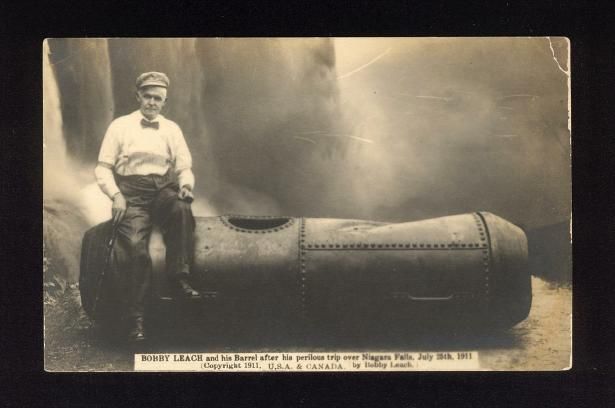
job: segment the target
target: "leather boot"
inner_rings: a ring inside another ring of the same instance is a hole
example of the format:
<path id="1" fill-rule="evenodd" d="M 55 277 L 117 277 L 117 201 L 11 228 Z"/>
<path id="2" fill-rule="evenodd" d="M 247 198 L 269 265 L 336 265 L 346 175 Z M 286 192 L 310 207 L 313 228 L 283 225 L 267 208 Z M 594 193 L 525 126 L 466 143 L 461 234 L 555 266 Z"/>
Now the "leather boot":
<path id="1" fill-rule="evenodd" d="M 192 288 L 190 284 L 188 282 L 186 278 L 182 278 L 178 279 L 179 290 L 181 295 L 185 298 L 190 299 L 200 299 L 200 293 Z"/>
<path id="2" fill-rule="evenodd" d="M 144 321 L 143 317 L 136 317 L 133 322 L 132 326 L 130 328 L 128 338 L 129 342 L 140 342 L 145 340 L 146 336 L 144 328 Z"/>

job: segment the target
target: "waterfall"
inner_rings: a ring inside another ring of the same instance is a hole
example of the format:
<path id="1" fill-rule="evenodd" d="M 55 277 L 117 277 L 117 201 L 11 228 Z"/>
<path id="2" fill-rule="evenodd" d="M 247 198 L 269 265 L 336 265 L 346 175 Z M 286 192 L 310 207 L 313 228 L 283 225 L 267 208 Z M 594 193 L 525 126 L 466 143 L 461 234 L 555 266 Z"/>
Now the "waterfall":
<path id="1" fill-rule="evenodd" d="M 85 221 L 78 208 L 78 187 L 72 162 L 68 156 L 63 131 L 62 109 L 60 94 L 54 71 L 49 58 L 50 53 L 49 45 L 46 40 L 43 45 L 43 167 L 44 171 L 43 180 L 43 215 L 44 219 L 43 228 L 44 250 L 44 278 L 46 282 L 51 282 L 62 287 L 68 282 L 76 281 L 79 273 L 78 266 L 80 246 L 80 239 L 88 224 Z"/>
<path id="2" fill-rule="evenodd" d="M 44 167 L 43 180 L 44 196 L 48 197 L 58 191 L 64 189 L 70 175 L 66 168 L 67 160 L 66 148 L 62 126 L 62 119 L 59 90 L 55 76 L 49 60 L 49 47 L 46 40 L 43 45 L 43 169 Z"/>
<path id="3" fill-rule="evenodd" d="M 108 201 L 97 192 L 92 173 L 104 131 L 113 118 L 136 110 L 134 80 L 143 71 L 156 70 L 166 72 L 172 80 L 164 115 L 180 124 L 193 156 L 196 185 L 195 214 L 200 215 L 230 213 L 323 216 L 399 221 L 478 210 L 489 210 L 530 228 L 561 221 L 570 214 L 569 157 L 566 77 L 554 62 L 552 51 L 566 46 L 561 39 L 528 38 L 476 39 L 376 39 L 250 39 L 184 38 L 170 39 L 53 39 L 49 45 L 57 82 L 45 80 L 45 110 L 53 109 L 53 124 L 46 119 L 46 149 L 66 146 L 64 151 L 46 155 L 45 180 L 65 163 L 76 162 L 75 167 L 65 170 L 75 175 L 91 223 L 108 215 Z M 57 171 L 57 180 L 66 176 L 64 169 Z M 51 156 L 59 166 L 47 165 Z"/>

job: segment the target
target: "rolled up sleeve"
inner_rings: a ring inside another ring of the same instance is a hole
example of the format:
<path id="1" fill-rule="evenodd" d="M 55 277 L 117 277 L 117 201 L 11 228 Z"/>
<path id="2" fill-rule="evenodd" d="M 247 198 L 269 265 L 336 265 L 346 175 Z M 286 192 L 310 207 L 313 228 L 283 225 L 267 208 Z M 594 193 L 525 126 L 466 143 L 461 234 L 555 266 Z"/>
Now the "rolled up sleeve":
<path id="1" fill-rule="evenodd" d="M 99 153 L 98 160 L 99 163 L 104 163 L 108 165 L 113 168 L 117 160 L 119 154 L 120 148 L 119 138 L 118 131 L 118 126 L 117 121 L 113 121 L 107 130 L 103 139 Z"/>
<path id="2" fill-rule="evenodd" d="M 111 199 L 120 191 L 115 182 L 112 169 L 108 167 L 105 163 L 99 162 L 95 169 L 95 176 L 98 184 L 101 190 Z"/>
<path id="3" fill-rule="evenodd" d="M 98 160 L 98 164 L 94 171 L 97 183 L 102 191 L 111 198 L 120 191 L 114 180 L 113 171 L 120 149 L 119 140 L 117 132 L 117 122 L 112 122 L 107 131 L 103 139 L 99 153 Z"/>

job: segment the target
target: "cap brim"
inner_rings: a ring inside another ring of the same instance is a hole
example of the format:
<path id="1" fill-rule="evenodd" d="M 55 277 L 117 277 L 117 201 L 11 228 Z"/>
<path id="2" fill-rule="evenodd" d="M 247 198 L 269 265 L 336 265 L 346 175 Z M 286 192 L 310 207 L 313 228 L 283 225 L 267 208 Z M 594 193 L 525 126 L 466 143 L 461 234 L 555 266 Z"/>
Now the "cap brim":
<path id="1" fill-rule="evenodd" d="M 140 84 L 139 88 L 141 88 L 149 86 L 157 86 L 167 88 L 168 86 L 166 83 L 158 81 L 146 81 L 141 84 Z"/>

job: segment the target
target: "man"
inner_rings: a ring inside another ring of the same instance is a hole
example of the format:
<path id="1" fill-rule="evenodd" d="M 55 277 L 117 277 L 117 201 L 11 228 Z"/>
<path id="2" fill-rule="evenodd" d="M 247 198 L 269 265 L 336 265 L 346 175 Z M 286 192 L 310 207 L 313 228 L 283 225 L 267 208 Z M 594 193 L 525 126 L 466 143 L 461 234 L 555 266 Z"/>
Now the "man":
<path id="1" fill-rule="evenodd" d="M 149 238 L 153 224 L 160 225 L 166 246 L 166 262 L 168 274 L 176 280 L 180 294 L 190 298 L 199 298 L 199 293 L 192 288 L 188 282 L 193 248 L 193 235 L 195 224 L 190 205 L 195 180 L 191 169 L 192 159 L 181 130 L 177 124 L 167 119 L 160 113 L 166 102 L 169 79 L 164 73 L 148 72 L 139 76 L 136 81 L 136 96 L 140 109 L 128 115 L 117 118 L 110 125 L 103 139 L 95 172 L 98 184 L 103 192 L 113 200 L 112 215 L 117 236 L 113 247 L 117 269 L 114 285 L 119 291 L 123 316 L 128 325 L 129 341 L 145 341 L 144 320 L 145 307 L 150 290 L 152 264 L 148 249 Z"/>

